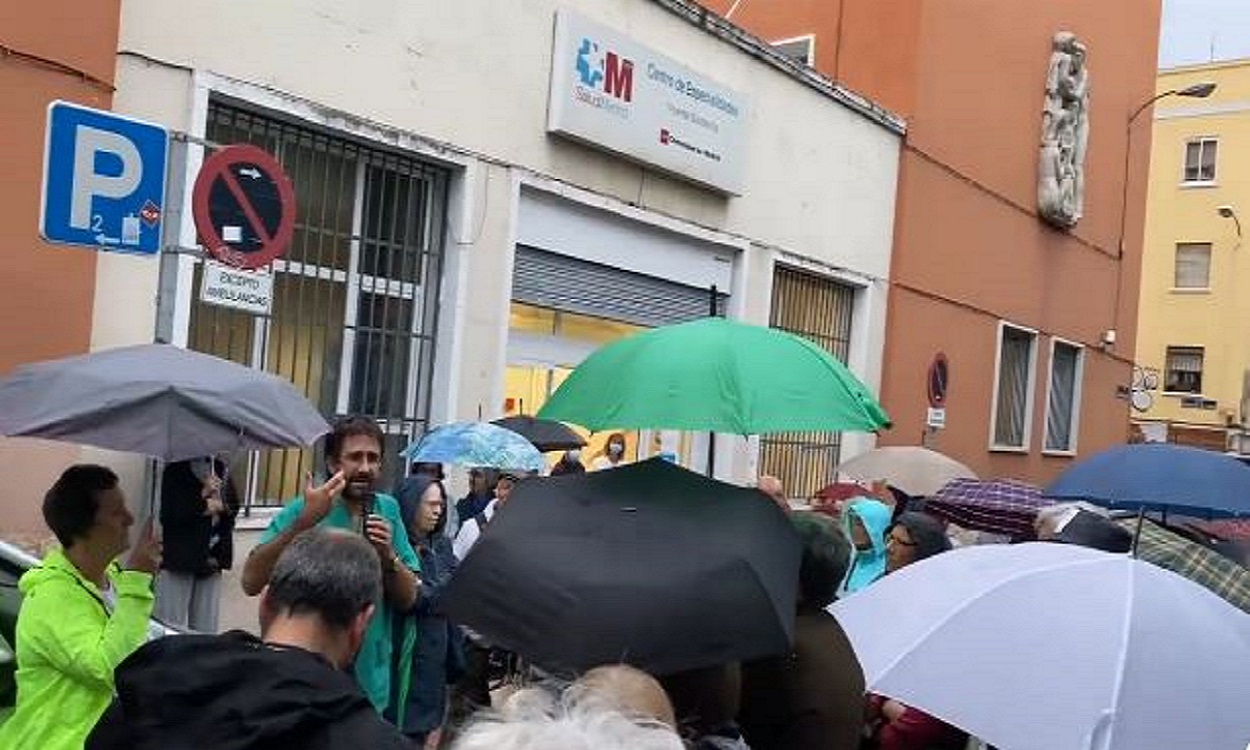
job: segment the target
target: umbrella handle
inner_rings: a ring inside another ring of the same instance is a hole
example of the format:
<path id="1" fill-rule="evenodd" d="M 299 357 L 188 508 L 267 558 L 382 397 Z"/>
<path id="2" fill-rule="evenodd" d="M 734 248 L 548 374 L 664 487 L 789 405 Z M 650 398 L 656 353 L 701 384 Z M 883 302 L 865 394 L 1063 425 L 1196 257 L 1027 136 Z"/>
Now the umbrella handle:
<path id="1" fill-rule="evenodd" d="M 1136 521 L 1135 529 L 1131 551 L 1131 557 L 1135 559 L 1138 557 L 1138 546 L 1143 528 L 1145 511 L 1144 506 L 1141 506 Z"/>

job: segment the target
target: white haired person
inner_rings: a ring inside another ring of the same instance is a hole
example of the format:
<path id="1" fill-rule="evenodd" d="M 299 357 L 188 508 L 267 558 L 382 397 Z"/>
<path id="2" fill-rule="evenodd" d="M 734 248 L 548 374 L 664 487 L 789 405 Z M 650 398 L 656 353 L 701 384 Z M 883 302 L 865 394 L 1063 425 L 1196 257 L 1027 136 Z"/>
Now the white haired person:
<path id="1" fill-rule="evenodd" d="M 538 687 L 514 693 L 499 712 L 481 715 L 464 730 L 452 746 L 452 750 L 683 750 L 682 741 L 671 727 L 659 720 L 621 711 L 616 701 L 598 696 L 594 690 L 568 690 L 558 696 Z"/>

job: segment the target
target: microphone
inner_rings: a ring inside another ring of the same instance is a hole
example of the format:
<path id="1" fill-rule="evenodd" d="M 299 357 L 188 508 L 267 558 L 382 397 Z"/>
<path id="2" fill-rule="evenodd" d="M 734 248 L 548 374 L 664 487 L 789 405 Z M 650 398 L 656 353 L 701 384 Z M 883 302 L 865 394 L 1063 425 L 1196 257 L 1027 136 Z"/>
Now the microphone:
<path id="1" fill-rule="evenodd" d="M 374 491 L 370 491 L 363 494 L 361 500 L 361 508 L 360 531 L 361 535 L 366 535 L 367 525 L 367 521 L 370 515 L 374 513 L 376 498 Z"/>

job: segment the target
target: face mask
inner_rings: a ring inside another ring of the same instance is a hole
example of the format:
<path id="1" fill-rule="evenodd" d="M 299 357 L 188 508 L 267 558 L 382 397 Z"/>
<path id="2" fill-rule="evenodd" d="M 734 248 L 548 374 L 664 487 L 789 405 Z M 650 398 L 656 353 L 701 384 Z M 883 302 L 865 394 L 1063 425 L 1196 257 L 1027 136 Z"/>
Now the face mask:
<path id="1" fill-rule="evenodd" d="M 571 450 L 566 453 L 566 457 L 567 461 L 571 463 L 580 461 L 581 454 L 580 450 Z"/>
<path id="2" fill-rule="evenodd" d="M 616 443 L 608 444 L 608 453 L 613 456 L 619 456 L 623 454 L 624 450 L 624 446 Z"/>

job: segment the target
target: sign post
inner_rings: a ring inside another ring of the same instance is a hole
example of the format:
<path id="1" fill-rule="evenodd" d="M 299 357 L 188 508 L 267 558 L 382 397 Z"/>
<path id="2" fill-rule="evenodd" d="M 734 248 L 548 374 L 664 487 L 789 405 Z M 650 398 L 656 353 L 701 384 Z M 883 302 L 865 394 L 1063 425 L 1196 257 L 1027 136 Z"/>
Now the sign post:
<path id="1" fill-rule="evenodd" d="M 40 224 L 40 234 L 49 242 L 146 255 L 157 255 L 161 248 L 161 224 L 165 195 L 169 134 L 165 127 L 57 100 L 49 105 Z"/>

